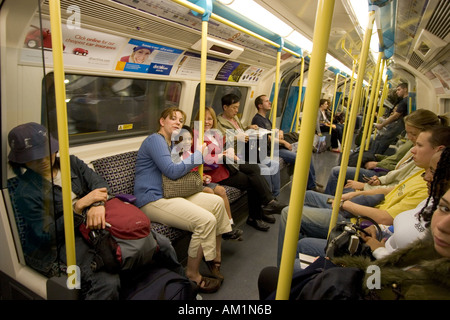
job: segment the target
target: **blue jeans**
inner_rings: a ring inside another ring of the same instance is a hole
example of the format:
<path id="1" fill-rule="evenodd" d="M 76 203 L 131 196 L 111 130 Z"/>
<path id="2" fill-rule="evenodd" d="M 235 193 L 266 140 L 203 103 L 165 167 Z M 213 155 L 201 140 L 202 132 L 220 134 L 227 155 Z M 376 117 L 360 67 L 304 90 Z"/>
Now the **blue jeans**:
<path id="1" fill-rule="evenodd" d="M 299 238 L 309 237 L 323 239 L 327 238 L 332 212 L 331 204 L 327 204 L 327 200 L 332 196 L 313 191 L 306 191 L 304 205 L 302 215 L 301 226 L 299 234 Z M 282 210 L 281 215 L 278 239 L 277 263 L 279 264 L 281 260 L 282 248 L 285 236 L 286 224 L 289 207 L 287 206 Z M 344 217 L 340 212 L 338 215 L 338 221 L 349 221 L 349 219 Z"/>
<path id="2" fill-rule="evenodd" d="M 325 257 L 325 248 L 327 243 L 327 239 L 311 238 L 303 238 L 298 241 L 297 248 L 297 255 L 300 253 L 312 256 L 314 257 L 319 256 Z"/>
<path id="3" fill-rule="evenodd" d="M 263 160 L 263 162 L 258 164 L 261 170 L 261 175 L 265 178 L 269 185 L 270 189 L 272 192 L 273 197 L 277 197 L 280 193 L 281 184 L 280 179 L 280 173 L 279 162 L 276 160 L 271 160 L 267 158 Z"/>
<path id="4" fill-rule="evenodd" d="M 336 166 L 332 168 L 324 193 L 331 195 L 335 195 L 339 174 L 341 166 Z M 377 171 L 360 168 L 359 176 L 357 181 L 364 182 L 363 175 L 370 177 L 374 175 L 381 175 L 381 173 L 375 172 Z M 355 173 L 356 171 L 356 167 L 347 167 L 346 175 L 345 180 L 354 180 Z M 344 193 L 348 192 L 353 189 L 344 189 Z"/>
<path id="5" fill-rule="evenodd" d="M 281 148 L 279 150 L 279 157 L 283 159 L 286 163 L 294 165 L 296 160 L 296 152 L 291 151 L 287 149 Z M 310 190 L 315 188 L 316 186 L 316 181 L 315 170 L 312 160 L 310 163 L 310 168 L 308 176 L 307 189 Z"/>

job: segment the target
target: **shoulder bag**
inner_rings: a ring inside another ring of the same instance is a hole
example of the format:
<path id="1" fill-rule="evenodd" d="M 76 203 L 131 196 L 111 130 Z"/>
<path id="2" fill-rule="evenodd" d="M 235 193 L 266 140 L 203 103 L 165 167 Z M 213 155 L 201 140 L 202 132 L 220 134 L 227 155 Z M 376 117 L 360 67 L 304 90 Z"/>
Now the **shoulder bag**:
<path id="1" fill-rule="evenodd" d="M 164 198 L 168 198 L 181 197 L 185 198 L 190 196 L 203 190 L 203 182 L 198 171 L 192 171 L 178 179 L 174 180 L 167 177 L 163 174 L 162 176 L 162 180 L 163 194 Z"/>
<path id="2" fill-rule="evenodd" d="M 191 171 L 186 174 L 178 179 L 173 180 L 162 174 L 162 181 L 163 197 L 168 199 L 178 197 L 186 198 L 196 193 L 203 191 L 203 181 L 198 171 Z M 169 153 L 171 148 L 168 145 Z M 164 139 L 165 139 L 163 135 L 159 133 Z"/>
<path id="3" fill-rule="evenodd" d="M 362 223 L 354 223 L 346 221 L 342 221 L 337 223 L 335 227 L 330 232 L 325 250 L 325 254 L 327 258 L 341 257 L 345 255 L 358 256 L 365 256 L 375 260 L 373 256 L 370 247 L 364 242 L 358 232 L 363 232 L 368 235 L 364 229 L 369 225 Z M 360 217 L 371 222 L 377 229 L 377 240 L 381 242 L 382 233 L 378 223 L 367 217 Z"/>

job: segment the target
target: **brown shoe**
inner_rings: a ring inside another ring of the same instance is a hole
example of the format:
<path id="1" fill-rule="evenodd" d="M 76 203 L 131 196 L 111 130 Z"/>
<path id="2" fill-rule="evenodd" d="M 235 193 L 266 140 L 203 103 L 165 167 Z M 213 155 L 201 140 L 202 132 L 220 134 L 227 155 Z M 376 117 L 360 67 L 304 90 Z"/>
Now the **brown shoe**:
<path id="1" fill-rule="evenodd" d="M 221 285 L 221 281 L 219 279 L 207 277 L 202 277 L 202 278 L 197 288 L 198 288 L 198 292 L 203 293 L 212 293 L 217 292 Z"/>
<path id="2" fill-rule="evenodd" d="M 213 260 L 211 261 L 206 261 L 206 263 L 209 269 L 213 276 L 222 282 L 223 282 L 224 278 L 220 271 L 220 269 L 221 263 Z"/>

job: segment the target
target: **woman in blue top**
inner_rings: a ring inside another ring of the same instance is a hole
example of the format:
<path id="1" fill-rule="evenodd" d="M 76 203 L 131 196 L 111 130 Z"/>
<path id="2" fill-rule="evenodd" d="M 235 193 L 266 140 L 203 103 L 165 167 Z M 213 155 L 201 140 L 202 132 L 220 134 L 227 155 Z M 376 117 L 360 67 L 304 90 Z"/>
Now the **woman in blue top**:
<path id="1" fill-rule="evenodd" d="M 177 134 L 186 120 L 185 112 L 177 108 L 168 108 L 162 112 L 159 121 L 159 130 L 145 139 L 139 150 L 136 165 L 136 173 L 134 193 L 137 198 L 136 204 L 152 220 L 180 229 L 192 232 L 191 240 L 189 245 L 186 275 L 199 285 L 199 291 L 207 293 L 217 291 L 223 279 L 220 269 L 221 261 L 221 235 L 232 230 L 222 198 L 213 194 L 200 192 L 186 198 L 175 198 L 167 199 L 163 197 L 162 180 L 162 174 L 174 180 L 179 179 L 203 162 L 202 150 L 203 146 L 199 146 L 191 156 L 178 163 L 172 161 L 169 148 L 171 141 L 172 134 Z M 204 256 L 208 266 L 216 278 L 203 277 L 199 271 L 200 264 Z"/>

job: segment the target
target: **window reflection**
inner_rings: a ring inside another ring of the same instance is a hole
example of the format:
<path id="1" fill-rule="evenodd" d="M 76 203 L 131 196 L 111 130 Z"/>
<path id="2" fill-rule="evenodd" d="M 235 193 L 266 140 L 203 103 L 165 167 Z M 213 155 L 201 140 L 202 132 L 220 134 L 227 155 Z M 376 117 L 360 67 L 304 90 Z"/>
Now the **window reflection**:
<path id="1" fill-rule="evenodd" d="M 179 101 L 181 89 L 181 83 L 175 82 L 152 80 L 123 78 L 90 76 L 84 75 L 66 74 L 66 97 L 69 137 L 71 146 L 92 141 L 108 140 L 145 134 L 157 130 L 157 119 L 163 109 L 172 106 L 179 106 Z M 54 94 L 53 74 L 48 74 L 45 79 L 47 109 L 49 110 L 49 123 L 50 130 L 56 137 L 56 108 Z M 44 108 L 43 107 L 43 122 L 47 123 Z"/>

